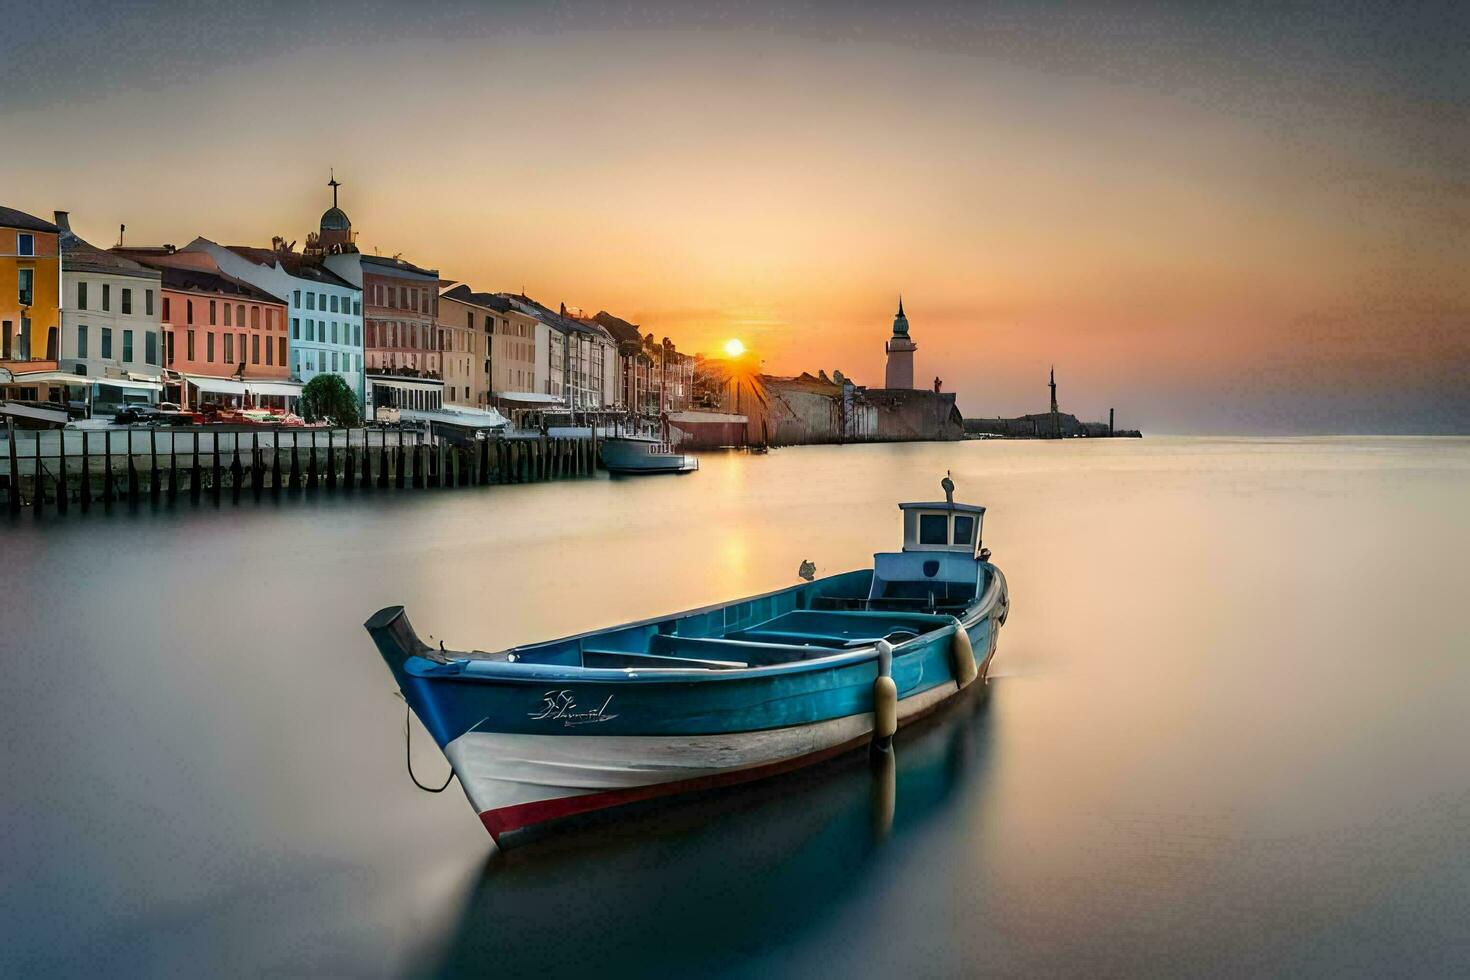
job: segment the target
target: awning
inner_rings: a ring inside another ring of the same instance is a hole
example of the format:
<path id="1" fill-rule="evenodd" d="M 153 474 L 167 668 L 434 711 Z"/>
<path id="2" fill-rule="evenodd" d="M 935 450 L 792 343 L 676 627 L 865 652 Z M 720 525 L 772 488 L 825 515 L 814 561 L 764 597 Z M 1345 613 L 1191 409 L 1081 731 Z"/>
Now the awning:
<path id="1" fill-rule="evenodd" d="M 274 396 L 300 397 L 303 389 L 303 384 L 284 382 L 267 382 L 246 379 L 244 385 L 254 397 L 263 395 Z"/>
<path id="2" fill-rule="evenodd" d="M 246 384 L 232 379 L 210 377 L 206 376 L 184 375 L 184 380 L 200 390 L 220 394 L 239 395 L 243 396 L 246 392 Z"/>
<path id="3" fill-rule="evenodd" d="M 401 411 L 402 418 L 411 421 L 424 421 L 471 429 L 496 429 L 509 425 L 509 421 L 498 412 L 491 410 L 487 411 L 469 407 L 452 406 L 441 410 L 425 410 L 405 409 Z"/>
<path id="4" fill-rule="evenodd" d="M 438 379 L 397 377 L 373 375 L 365 375 L 365 383 L 369 386 L 382 386 L 407 390 L 438 390 L 443 388 L 443 381 Z"/>
<path id="5" fill-rule="evenodd" d="M 522 402 L 533 404 L 561 404 L 563 400 L 560 396 L 545 393 L 510 391 L 491 392 L 493 398 L 509 401 Z"/>
<path id="6" fill-rule="evenodd" d="M 13 375 L 13 380 L 4 383 L 17 385 L 40 384 L 47 384 L 89 387 L 93 385 L 103 385 L 131 390 L 144 390 L 157 392 L 162 390 L 162 384 L 158 382 L 76 374 L 62 371 L 44 371 Z"/>

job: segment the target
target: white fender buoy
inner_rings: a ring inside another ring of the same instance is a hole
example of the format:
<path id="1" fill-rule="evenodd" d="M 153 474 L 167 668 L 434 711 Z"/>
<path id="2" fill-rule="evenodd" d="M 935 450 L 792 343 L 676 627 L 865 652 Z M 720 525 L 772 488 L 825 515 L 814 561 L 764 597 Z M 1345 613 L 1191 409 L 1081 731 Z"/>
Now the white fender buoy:
<path id="1" fill-rule="evenodd" d="M 978 671 L 971 643 L 964 627 L 957 624 L 951 640 L 951 651 L 952 670 L 959 688 L 963 689 L 976 679 Z"/>
<path id="2" fill-rule="evenodd" d="M 897 708 L 898 700 L 896 684 L 891 676 L 892 668 L 893 645 L 886 640 L 878 640 L 876 645 L 878 653 L 878 675 L 873 684 L 874 708 L 874 727 L 873 736 L 875 748 L 887 749 L 897 729 Z"/>
<path id="3" fill-rule="evenodd" d="M 892 677 L 880 676 L 874 681 L 874 706 L 875 724 L 874 733 L 876 737 L 884 739 L 891 738 L 897 731 L 897 687 Z"/>

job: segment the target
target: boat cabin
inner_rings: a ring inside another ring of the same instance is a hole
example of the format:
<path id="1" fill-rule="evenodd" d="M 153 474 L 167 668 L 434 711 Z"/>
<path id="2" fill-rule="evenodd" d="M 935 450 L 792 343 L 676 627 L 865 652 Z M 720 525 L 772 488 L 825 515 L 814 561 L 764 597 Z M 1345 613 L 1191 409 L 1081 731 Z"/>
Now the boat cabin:
<path id="1" fill-rule="evenodd" d="M 874 572 L 868 602 L 892 606 L 908 604 L 932 610 L 964 605 L 976 598 L 984 584 L 982 563 L 978 558 L 985 507 L 951 502 L 900 503 L 904 531 L 902 552 L 875 554 Z"/>

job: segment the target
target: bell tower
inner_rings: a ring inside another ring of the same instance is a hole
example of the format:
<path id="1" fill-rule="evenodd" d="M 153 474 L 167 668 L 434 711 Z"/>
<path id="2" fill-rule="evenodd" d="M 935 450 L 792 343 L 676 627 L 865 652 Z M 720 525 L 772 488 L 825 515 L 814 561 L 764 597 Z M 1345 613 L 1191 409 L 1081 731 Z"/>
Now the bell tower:
<path id="1" fill-rule="evenodd" d="M 918 348 L 909 335 L 909 327 L 900 295 L 897 313 L 893 322 L 892 334 L 885 346 L 886 356 L 885 389 L 913 389 L 913 353 Z"/>

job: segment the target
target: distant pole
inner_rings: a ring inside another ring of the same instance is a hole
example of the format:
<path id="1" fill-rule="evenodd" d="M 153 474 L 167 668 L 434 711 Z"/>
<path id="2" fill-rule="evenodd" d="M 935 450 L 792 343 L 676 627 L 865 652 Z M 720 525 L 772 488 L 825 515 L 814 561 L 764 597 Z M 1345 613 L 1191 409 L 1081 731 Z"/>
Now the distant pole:
<path id="1" fill-rule="evenodd" d="M 1114 409 L 1110 407 L 1109 414 L 1109 422 L 1108 433 L 1109 437 L 1114 437 Z"/>

